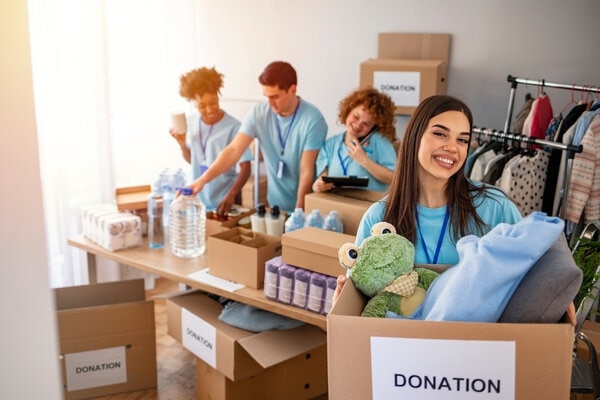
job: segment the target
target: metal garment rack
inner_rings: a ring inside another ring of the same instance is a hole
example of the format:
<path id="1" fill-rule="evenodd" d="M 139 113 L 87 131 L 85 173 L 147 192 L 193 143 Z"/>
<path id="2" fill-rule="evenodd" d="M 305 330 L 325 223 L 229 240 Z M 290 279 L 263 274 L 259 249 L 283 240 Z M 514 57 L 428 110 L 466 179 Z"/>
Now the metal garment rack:
<path id="1" fill-rule="evenodd" d="M 477 138 L 481 139 L 485 142 L 489 141 L 489 138 L 496 138 L 507 143 L 512 142 L 519 142 L 531 144 L 538 144 L 550 148 L 577 153 L 581 153 L 583 150 L 583 145 L 577 145 L 565 144 L 558 142 L 551 141 L 530 137 L 525 135 L 513 133 L 482 127 L 473 126 L 472 133 L 477 134 Z"/>
<path id="2" fill-rule="evenodd" d="M 600 87 L 596 86 L 584 85 L 568 84 L 547 82 L 545 79 L 539 80 L 534 80 L 515 77 L 508 74 L 507 81 L 511 83 L 511 87 L 509 95 L 509 100 L 506 118 L 505 120 L 504 131 L 508 133 L 512 117 L 515 98 L 518 84 L 522 84 L 541 87 L 542 89 L 546 87 L 562 89 L 581 92 L 594 93 L 600 93 Z"/>

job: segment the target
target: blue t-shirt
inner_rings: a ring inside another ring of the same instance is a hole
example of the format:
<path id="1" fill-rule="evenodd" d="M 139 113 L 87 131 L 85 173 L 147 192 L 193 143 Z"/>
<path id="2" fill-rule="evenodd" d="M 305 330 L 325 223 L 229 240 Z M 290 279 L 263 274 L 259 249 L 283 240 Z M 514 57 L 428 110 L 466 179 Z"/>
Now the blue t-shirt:
<path id="1" fill-rule="evenodd" d="M 348 154 L 348 150 L 344 143 L 345 132 L 328 138 L 325 142 L 319 152 L 316 164 L 316 175 L 319 176 L 326 168 L 328 176 L 346 176 L 369 177 L 369 183 L 366 189 L 382 192 L 386 192 L 389 185 L 377 180 L 362 166 L 354 161 Z M 396 161 L 396 154 L 392 143 L 378 132 L 372 132 L 363 142 L 362 146 L 369 158 L 378 164 L 392 171 L 395 169 Z"/>
<path id="2" fill-rule="evenodd" d="M 209 167 L 221 152 L 231 141 L 239 131 L 240 122 L 229 114 L 225 113 L 222 119 L 213 125 L 206 125 L 202 120 L 197 112 L 186 116 L 188 129 L 186 137 L 186 145 L 191 153 L 191 163 L 193 179 L 197 179 L 201 174 L 203 168 Z M 237 166 L 235 165 L 205 185 L 198 196 L 209 211 L 215 210 L 218 205 L 232 187 L 238 175 Z M 252 155 L 248 148 L 238 162 L 252 161 Z"/>
<path id="3" fill-rule="evenodd" d="M 258 139 L 265 164 L 267 179 L 267 200 L 270 206 L 277 205 L 289 215 L 295 208 L 297 198 L 301 156 L 304 151 L 319 150 L 324 142 L 327 132 L 327 125 L 321 112 L 313 105 L 302 98 L 294 115 L 282 117 L 275 113 L 266 101 L 258 104 L 251 110 L 243 122 L 239 132 Z M 278 170 L 281 159 L 284 165 L 282 177 L 278 177 Z"/>
<path id="4" fill-rule="evenodd" d="M 415 249 L 415 264 L 427 264 L 434 258 L 441 230 L 446 213 L 446 207 L 430 208 L 417 204 L 417 210 L 419 222 L 417 227 Z M 476 200 L 476 211 L 480 217 L 488 226 L 488 231 L 500 223 L 514 224 L 522 219 L 517 207 L 501 190 L 491 187 L 487 187 L 485 195 Z M 371 228 L 374 224 L 383 220 L 387 197 L 380 201 L 373 203 L 364 214 L 359 225 L 356 236 L 356 244 L 360 245 L 365 238 L 369 236 Z M 448 264 L 453 265 L 459 262 L 459 258 L 455 241 L 452 240 L 452 226 L 448 223 L 440 249 L 437 264 Z M 421 241 L 421 233 L 426 246 L 427 251 Z M 428 260 L 425 250 L 430 255 Z"/>

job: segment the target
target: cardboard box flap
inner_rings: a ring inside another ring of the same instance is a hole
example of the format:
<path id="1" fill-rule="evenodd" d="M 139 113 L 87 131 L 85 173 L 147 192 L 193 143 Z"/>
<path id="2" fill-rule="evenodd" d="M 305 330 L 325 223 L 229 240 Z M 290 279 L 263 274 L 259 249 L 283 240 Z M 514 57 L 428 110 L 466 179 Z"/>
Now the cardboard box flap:
<path id="1" fill-rule="evenodd" d="M 60 288 L 55 289 L 56 310 L 60 310 L 107 305 L 132 302 L 145 300 L 144 279 L 135 279 L 133 280 L 117 281 L 94 284 Z"/>
<path id="2" fill-rule="evenodd" d="M 283 246 L 289 246 L 299 248 L 309 252 L 322 254 L 337 259 L 339 247 L 346 243 L 354 243 L 356 238 L 352 235 L 344 234 L 313 227 L 305 227 L 282 235 L 281 241 Z"/>
<path id="3" fill-rule="evenodd" d="M 253 357 L 262 367 L 267 368 L 273 366 L 327 343 L 327 334 L 315 326 L 306 324 L 297 328 L 286 330 L 281 330 L 275 329 L 262 332 L 239 340 L 239 344 L 243 347 L 245 351 Z"/>

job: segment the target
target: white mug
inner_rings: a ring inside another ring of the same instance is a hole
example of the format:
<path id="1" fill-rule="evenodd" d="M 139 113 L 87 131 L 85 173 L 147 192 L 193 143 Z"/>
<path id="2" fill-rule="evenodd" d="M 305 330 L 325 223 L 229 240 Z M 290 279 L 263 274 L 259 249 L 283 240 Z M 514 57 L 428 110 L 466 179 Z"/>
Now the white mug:
<path id="1" fill-rule="evenodd" d="M 172 127 L 175 132 L 182 133 L 186 133 L 187 131 L 187 124 L 186 120 L 185 113 L 173 113 L 175 114 L 171 114 L 172 126 Z"/>

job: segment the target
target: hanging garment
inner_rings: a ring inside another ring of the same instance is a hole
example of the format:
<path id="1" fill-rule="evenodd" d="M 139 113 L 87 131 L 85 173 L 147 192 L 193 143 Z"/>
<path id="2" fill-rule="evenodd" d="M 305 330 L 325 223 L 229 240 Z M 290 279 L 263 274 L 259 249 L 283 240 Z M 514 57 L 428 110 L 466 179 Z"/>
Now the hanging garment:
<path id="1" fill-rule="evenodd" d="M 523 135 L 538 139 L 545 139 L 546 131 L 553 117 L 553 112 L 549 96 L 542 94 L 535 99 L 530 113 L 525 120 L 523 128 Z M 541 145 L 532 145 L 531 148 L 534 149 L 541 148 Z"/>
<path id="2" fill-rule="evenodd" d="M 534 101 L 531 94 L 527 93 L 525 97 L 525 101 L 522 107 L 516 116 L 510 128 L 510 132 L 515 133 L 521 134 L 523 130 L 523 125 L 525 120 L 529 114 L 531 110 L 533 102 Z"/>
<path id="3" fill-rule="evenodd" d="M 600 218 L 600 115 L 596 115 L 593 119 L 583 137 L 581 143 L 583 147 L 583 152 L 575 154 L 573 161 L 568 189 L 565 202 L 565 219 L 574 223 L 578 223 L 584 214 L 584 225 Z"/>
<path id="4" fill-rule="evenodd" d="M 542 210 L 549 215 L 558 215 L 557 210 L 554 206 L 554 200 L 557 193 L 558 187 L 562 188 L 564 185 L 564 175 L 559 173 L 561 162 L 561 157 L 568 152 L 558 149 L 551 149 L 547 175 L 542 204 Z M 586 104 L 581 104 L 573 107 L 563 119 L 553 139 L 556 142 L 563 143 L 563 137 L 565 133 L 570 127 L 574 125 L 577 120 L 586 109 Z"/>
<path id="5" fill-rule="evenodd" d="M 500 179 L 508 183 L 504 186 L 509 188 L 507 195 L 512 199 L 523 216 L 528 215 L 535 211 L 539 211 L 541 207 L 549 157 L 549 154 L 542 149 L 537 149 L 533 156 L 523 154 L 516 156 L 514 161 L 506 164 L 511 166 L 503 170 L 503 174 Z M 503 175 L 508 173 L 508 177 Z"/>

